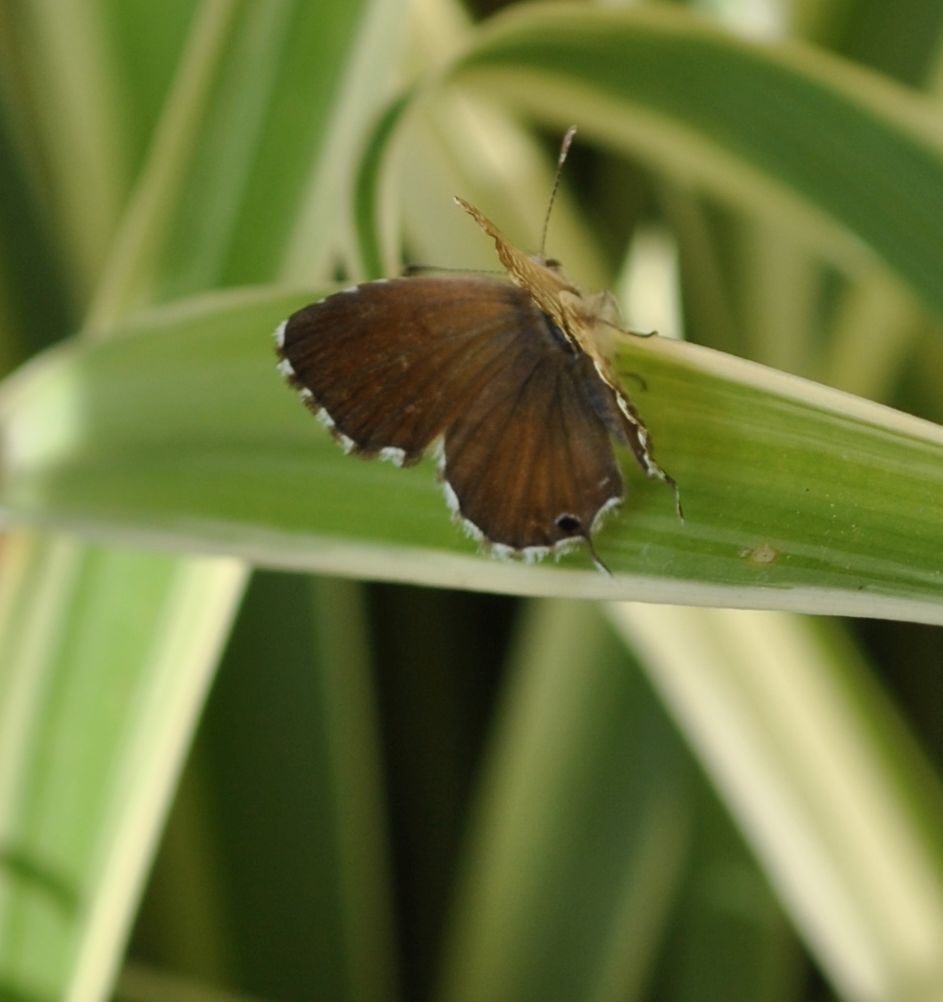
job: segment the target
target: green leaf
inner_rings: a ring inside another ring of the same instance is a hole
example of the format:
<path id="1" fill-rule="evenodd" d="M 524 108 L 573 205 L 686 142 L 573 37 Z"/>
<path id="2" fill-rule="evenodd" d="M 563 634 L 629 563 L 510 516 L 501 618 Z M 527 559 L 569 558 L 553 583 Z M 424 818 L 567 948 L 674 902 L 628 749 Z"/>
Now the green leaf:
<path id="1" fill-rule="evenodd" d="M 453 73 L 455 81 L 507 100 L 561 126 L 575 121 L 586 134 L 630 152 L 659 170 L 803 232 L 807 240 L 850 268 L 866 263 L 865 247 L 877 254 L 938 312 L 943 311 L 943 285 L 939 282 L 938 251 L 943 242 L 943 146 L 936 102 L 820 50 L 793 44 L 761 45 L 745 42 L 681 11 L 662 8 L 630 11 L 542 4 L 511 10 L 482 32 Z"/>
<path id="2" fill-rule="evenodd" d="M 285 271 L 305 274 L 330 271 L 337 248 L 341 214 L 355 168 L 355 151 L 366 124 L 385 90 L 396 47 L 397 11 L 388 0 L 365 0 L 332 7 L 332 16 L 307 3 L 258 4 L 239 0 L 231 4 L 203 4 L 191 32 L 183 63 L 157 129 L 155 144 L 119 232 L 89 323 L 98 328 L 130 308 L 215 287 L 274 278 Z M 372 55 L 378 36 L 384 38 L 383 59 Z"/>
<path id="3" fill-rule="evenodd" d="M 687 520 L 680 524 L 665 486 L 646 482 L 625 458 L 630 484 L 625 509 L 596 536 L 597 548 L 615 573 L 611 580 L 593 571 L 585 552 L 536 568 L 485 560 L 450 523 L 430 463 L 408 471 L 344 456 L 284 385 L 275 370 L 269 330 L 308 296 L 241 292 L 158 311 L 106 344 L 71 344 L 36 361 L 0 398 L 5 464 L 0 500 L 7 518 L 76 529 L 100 536 L 244 556 L 271 565 L 534 594 L 578 595 L 883 616 L 939 623 L 943 617 L 943 526 L 936 501 L 943 489 L 943 429 L 888 408 L 696 346 L 660 339 L 624 339 L 619 364 L 647 381 L 633 396 L 649 426 L 659 458 L 680 484 Z"/>
<path id="4" fill-rule="evenodd" d="M 593 605 L 546 601 L 535 606 L 524 622 L 473 818 L 471 843 L 456 903 L 440 996 L 443 1002 L 526 1002 L 530 1000 L 606 1002 L 640 998 L 667 924 L 692 834 L 691 771 L 681 746 L 640 677 L 617 648 Z"/>
<path id="5" fill-rule="evenodd" d="M 0 629 L 0 674 L 2 730 L 0 916 L 0 996 L 15 998 L 103 998 L 116 971 L 147 868 L 246 574 L 245 564 L 83 546 L 53 539 L 31 547 L 25 537 L 8 536 L 4 579 L 7 590 Z M 120 315 L 154 294 L 216 285 L 234 273 L 273 276 L 294 248 L 287 223 L 310 182 L 319 199 L 338 201 L 332 182 L 350 172 L 355 139 L 380 96 L 376 83 L 390 68 L 384 59 L 371 60 L 368 74 L 360 72 L 377 32 L 396 12 L 389 2 L 336 5 L 336 17 L 306 4 L 210 3 L 198 4 L 179 71 L 98 286 L 91 327 L 110 337 Z M 122 191 L 114 184 L 104 202 L 72 177 L 69 225 L 98 212 L 92 236 L 100 249 Z M 127 87 L 154 83 L 178 56 L 171 32 L 148 50 L 159 70 L 134 76 L 135 82 L 111 80 L 108 101 L 135 106 Z M 73 65 L 97 68 L 94 55 L 106 47 L 103 22 L 77 16 Z M 375 923 L 361 873 L 345 883 L 358 924 Z M 80 176 L 112 166 L 113 143 L 97 150 Z M 361 965 L 360 983 L 381 982 L 373 997 L 388 997 L 385 972 L 375 976 Z M 311 81 L 310 66 L 322 73 L 316 91 L 299 93 L 299 77 Z M 276 210 L 269 191 L 274 176 L 287 181 Z M 333 252 L 335 227 L 320 232 L 326 255 Z M 265 217 L 269 231 L 252 214 L 238 225 L 241 205 Z M 54 165 L 53 175 L 69 175 L 68 157 Z M 344 861 L 362 869 L 367 854 Z M 81 266 L 98 264 L 73 253 Z M 295 128 L 305 142 L 289 142 Z M 72 96 L 84 108 L 85 91 Z M 25 106 L 15 112 L 30 122 Z"/>
<path id="6" fill-rule="evenodd" d="M 188 560 L 80 546 L 73 540 L 33 540 L 23 533 L 11 539 L 7 553 L 7 588 L 0 603 L 0 813 L 0 996 L 14 998 L 61 998 L 66 984 L 76 998 L 100 998 L 111 982 L 144 873 L 241 589 L 246 572 L 233 562 Z"/>
<path id="7" fill-rule="evenodd" d="M 782 904 L 843 999 L 916 1000 L 938 993 L 943 977 L 938 947 L 943 931 L 943 859 L 940 836 L 943 825 L 943 791 L 923 752 L 904 729 L 891 701 L 846 639 L 827 622 L 766 613 L 665 607 L 647 609 L 626 603 L 609 607 L 610 619 L 638 654 L 645 671 L 684 733 L 777 891 Z"/>

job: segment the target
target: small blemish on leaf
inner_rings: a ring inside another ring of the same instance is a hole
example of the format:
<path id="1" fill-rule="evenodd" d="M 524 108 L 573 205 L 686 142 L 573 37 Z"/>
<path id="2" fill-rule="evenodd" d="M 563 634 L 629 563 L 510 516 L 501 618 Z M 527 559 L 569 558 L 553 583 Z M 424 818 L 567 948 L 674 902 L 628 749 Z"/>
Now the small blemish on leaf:
<path id="1" fill-rule="evenodd" d="M 749 562 L 758 565 L 768 565 L 776 561 L 782 552 L 768 543 L 764 542 L 756 546 L 742 549 L 739 554 L 743 558 Z"/>

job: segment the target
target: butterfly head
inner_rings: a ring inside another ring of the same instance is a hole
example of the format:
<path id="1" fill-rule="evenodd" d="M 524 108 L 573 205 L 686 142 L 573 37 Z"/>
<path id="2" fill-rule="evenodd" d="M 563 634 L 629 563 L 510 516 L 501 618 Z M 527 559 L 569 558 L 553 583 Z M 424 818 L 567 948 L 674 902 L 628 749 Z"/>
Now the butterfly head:
<path id="1" fill-rule="evenodd" d="M 581 308 L 584 298 L 578 287 L 567 277 L 557 259 L 527 254 L 513 246 L 495 225 L 479 209 L 457 195 L 455 200 L 478 224 L 485 233 L 493 239 L 499 259 L 513 282 L 527 291 L 538 307 L 554 321 L 574 343 L 581 343 L 580 330 L 586 323 L 585 309 Z"/>

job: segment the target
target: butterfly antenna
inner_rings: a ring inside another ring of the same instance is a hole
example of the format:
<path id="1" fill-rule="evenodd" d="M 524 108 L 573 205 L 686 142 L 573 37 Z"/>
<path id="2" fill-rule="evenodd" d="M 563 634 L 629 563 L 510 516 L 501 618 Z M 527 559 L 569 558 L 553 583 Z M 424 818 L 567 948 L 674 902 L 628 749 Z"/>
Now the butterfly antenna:
<path id="1" fill-rule="evenodd" d="M 543 225 L 539 253 L 540 258 L 544 256 L 550 218 L 560 184 L 563 165 L 565 161 L 571 144 L 577 130 L 575 125 L 567 129 L 562 141 L 551 192 Z"/>

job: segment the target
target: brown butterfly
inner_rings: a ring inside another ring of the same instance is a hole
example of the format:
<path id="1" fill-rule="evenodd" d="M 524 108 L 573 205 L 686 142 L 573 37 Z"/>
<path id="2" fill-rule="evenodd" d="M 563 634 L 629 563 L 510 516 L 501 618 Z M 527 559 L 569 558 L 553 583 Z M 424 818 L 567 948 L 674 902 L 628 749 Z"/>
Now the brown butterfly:
<path id="1" fill-rule="evenodd" d="M 332 295 L 293 314 L 275 330 L 279 369 L 346 452 L 385 458 L 401 466 L 415 463 L 435 444 L 440 448 L 440 473 L 449 506 L 471 535 L 496 555 L 537 559 L 584 542 L 598 568 L 608 574 L 591 541 L 604 516 L 622 502 L 625 488 L 613 448 L 613 439 L 630 449 L 645 473 L 673 487 L 679 517 L 683 517 L 676 482 L 654 461 L 648 431 L 614 376 L 605 349 L 605 333 L 616 327 L 613 300 L 607 293 L 585 296 L 564 274 L 558 261 L 517 251 L 482 213 L 460 197 L 455 199 L 493 240 L 510 280 L 480 276 L 416 276 L 368 282 Z M 563 140 L 553 195 L 575 129 L 570 129 Z"/>

